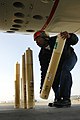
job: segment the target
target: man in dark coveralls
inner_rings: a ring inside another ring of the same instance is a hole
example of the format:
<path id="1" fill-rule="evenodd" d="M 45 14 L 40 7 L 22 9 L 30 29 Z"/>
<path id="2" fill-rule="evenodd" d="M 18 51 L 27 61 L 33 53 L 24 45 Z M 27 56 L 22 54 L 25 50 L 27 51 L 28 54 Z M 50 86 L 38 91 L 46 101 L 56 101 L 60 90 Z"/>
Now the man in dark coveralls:
<path id="1" fill-rule="evenodd" d="M 72 80 L 72 76 L 70 71 L 73 69 L 77 61 L 77 57 L 72 46 L 73 45 L 77 44 L 78 40 L 78 38 L 75 34 L 71 33 L 69 33 L 66 31 L 62 32 L 61 31 L 60 36 L 65 40 L 66 38 L 66 41 L 61 57 L 58 67 L 55 77 L 52 87 L 53 90 L 55 94 L 55 98 L 53 103 L 51 103 L 47 104 L 51 107 L 55 106 L 56 107 L 70 107 L 71 105 L 70 95 L 71 95 Z M 39 54 L 39 58 L 41 69 L 41 81 L 40 92 L 41 92 L 45 77 L 48 67 L 54 47 L 57 36 L 55 36 L 51 37 L 46 34 L 45 31 L 37 31 L 34 35 L 34 41 L 36 41 L 37 45 L 42 48 L 41 49 Z"/>

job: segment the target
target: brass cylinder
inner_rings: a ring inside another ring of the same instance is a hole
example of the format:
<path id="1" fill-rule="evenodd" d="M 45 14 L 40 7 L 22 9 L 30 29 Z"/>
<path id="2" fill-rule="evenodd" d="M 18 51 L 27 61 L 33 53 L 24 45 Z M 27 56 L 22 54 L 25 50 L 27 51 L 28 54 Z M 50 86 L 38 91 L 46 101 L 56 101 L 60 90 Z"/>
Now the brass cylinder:
<path id="1" fill-rule="evenodd" d="M 17 62 L 15 66 L 15 108 L 19 108 L 20 106 L 20 64 Z"/>
<path id="2" fill-rule="evenodd" d="M 22 54 L 22 74 L 21 87 L 21 107 L 23 108 L 27 108 L 27 103 L 26 105 L 27 100 L 27 96 L 26 87 L 26 79 L 25 66 L 25 52 L 23 56 Z"/>
<path id="3" fill-rule="evenodd" d="M 58 66 L 61 56 L 65 43 L 66 40 L 64 40 L 59 36 L 61 35 L 58 35 L 55 45 L 53 51 L 49 65 L 45 78 L 44 82 L 40 96 L 41 98 L 46 99 L 48 98 L 50 90 L 54 80 Z"/>
<path id="4" fill-rule="evenodd" d="M 27 108 L 33 108 L 35 104 L 34 101 L 34 84 L 33 71 L 33 54 L 31 49 L 29 47 L 28 50 L 27 49 L 25 55 L 26 53 L 26 62 L 25 60 L 26 66 L 26 79 L 27 89 L 26 87 L 27 93 Z"/>

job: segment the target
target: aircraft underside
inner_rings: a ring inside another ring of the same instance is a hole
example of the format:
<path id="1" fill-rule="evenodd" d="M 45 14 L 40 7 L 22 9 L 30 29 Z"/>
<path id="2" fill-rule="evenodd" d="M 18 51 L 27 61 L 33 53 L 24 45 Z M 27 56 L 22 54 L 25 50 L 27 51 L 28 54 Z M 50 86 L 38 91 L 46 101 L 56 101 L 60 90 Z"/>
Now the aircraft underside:
<path id="1" fill-rule="evenodd" d="M 45 29 L 47 32 L 52 33 L 57 33 L 63 31 L 74 32 L 78 34 L 80 34 L 80 13 L 79 15 L 80 7 L 80 0 L 0 0 L 0 30 L 1 32 L 10 33 L 30 34 L 32 34 L 37 30 L 41 29 Z"/>

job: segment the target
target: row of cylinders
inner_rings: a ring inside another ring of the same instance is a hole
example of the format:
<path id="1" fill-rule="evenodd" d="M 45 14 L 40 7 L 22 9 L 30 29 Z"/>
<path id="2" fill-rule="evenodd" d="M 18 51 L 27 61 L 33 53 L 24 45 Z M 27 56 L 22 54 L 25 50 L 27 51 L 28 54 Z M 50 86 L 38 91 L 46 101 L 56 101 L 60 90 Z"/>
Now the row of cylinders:
<path id="1" fill-rule="evenodd" d="M 27 51 L 26 49 L 26 51 L 22 56 L 22 66 L 19 66 L 21 65 L 17 62 L 15 66 L 15 108 L 24 108 L 28 109 L 29 108 L 33 108 L 35 106 L 34 93 L 34 84 L 33 69 L 33 54 L 31 49 L 29 47 Z M 22 78 L 20 80 L 20 73 L 22 74 Z M 23 68 L 20 68 L 21 67 Z"/>

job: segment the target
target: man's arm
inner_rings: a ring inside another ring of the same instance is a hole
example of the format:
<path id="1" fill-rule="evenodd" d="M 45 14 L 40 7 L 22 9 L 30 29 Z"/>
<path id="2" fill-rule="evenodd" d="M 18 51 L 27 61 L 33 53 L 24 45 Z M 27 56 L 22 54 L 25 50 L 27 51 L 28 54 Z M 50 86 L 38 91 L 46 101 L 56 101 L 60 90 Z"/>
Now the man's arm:
<path id="1" fill-rule="evenodd" d="M 77 36 L 78 35 L 76 35 L 72 33 L 68 33 L 70 34 L 70 38 L 68 38 L 69 43 L 68 41 L 69 46 L 70 45 L 74 45 L 77 44 L 78 40 L 79 40 Z"/>
<path id="2" fill-rule="evenodd" d="M 40 91 L 40 93 L 44 82 L 45 77 L 48 67 L 50 59 L 50 54 L 49 50 L 44 49 L 44 51 L 42 48 L 39 54 L 39 59 L 41 70 L 41 78 Z"/>

